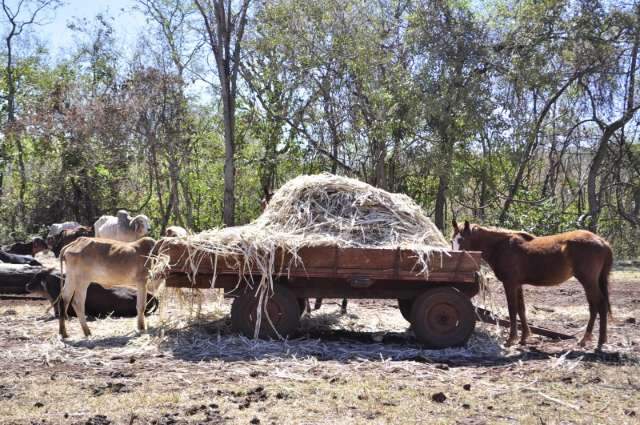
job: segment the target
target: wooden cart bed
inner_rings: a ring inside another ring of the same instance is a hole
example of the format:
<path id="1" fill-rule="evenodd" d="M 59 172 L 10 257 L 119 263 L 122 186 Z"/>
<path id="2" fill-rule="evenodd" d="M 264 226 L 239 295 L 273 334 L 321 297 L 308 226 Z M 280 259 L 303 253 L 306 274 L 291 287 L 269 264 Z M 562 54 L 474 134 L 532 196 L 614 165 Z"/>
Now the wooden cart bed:
<path id="1" fill-rule="evenodd" d="M 395 298 L 404 317 L 410 321 L 418 339 L 431 346 L 442 347 L 464 344 L 475 327 L 475 314 L 469 299 L 478 293 L 481 253 L 461 251 L 432 251 L 428 257 L 428 271 L 424 272 L 418 253 L 408 249 L 344 248 L 327 246 L 301 248 L 295 258 L 284 250 L 276 252 L 273 274 L 275 289 L 265 308 L 275 328 L 262 322 L 259 335 L 264 336 L 285 336 L 296 330 L 305 298 Z M 256 267 L 246 270 L 242 256 L 219 256 L 190 248 L 178 239 L 164 239 L 158 252 L 169 256 L 169 268 L 165 271 L 166 285 L 170 287 L 197 288 L 223 288 L 226 296 L 235 297 L 231 313 L 234 329 L 249 335 L 254 334 L 258 304 L 252 282 L 258 282 L 263 272 Z"/>

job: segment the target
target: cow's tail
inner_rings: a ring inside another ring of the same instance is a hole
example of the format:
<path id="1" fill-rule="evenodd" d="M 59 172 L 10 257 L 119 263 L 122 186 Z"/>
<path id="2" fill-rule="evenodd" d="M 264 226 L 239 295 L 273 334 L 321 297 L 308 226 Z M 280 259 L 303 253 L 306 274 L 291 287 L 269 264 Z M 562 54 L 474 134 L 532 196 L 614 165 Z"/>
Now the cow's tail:
<path id="1" fill-rule="evenodd" d="M 612 250 L 607 244 L 606 246 L 607 248 L 605 260 L 599 276 L 599 287 L 607 305 L 607 309 L 609 317 L 612 318 L 612 313 L 610 300 L 609 293 L 609 277 L 613 262 L 613 257 Z"/>

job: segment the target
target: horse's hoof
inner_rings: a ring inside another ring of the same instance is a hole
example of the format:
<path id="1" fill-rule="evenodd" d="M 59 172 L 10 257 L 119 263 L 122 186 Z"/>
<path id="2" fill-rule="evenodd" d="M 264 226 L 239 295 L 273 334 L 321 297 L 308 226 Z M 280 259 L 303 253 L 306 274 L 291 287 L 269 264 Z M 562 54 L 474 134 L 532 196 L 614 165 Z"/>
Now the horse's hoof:
<path id="1" fill-rule="evenodd" d="M 598 341 L 597 347 L 596 350 L 598 352 L 604 352 L 606 348 L 607 348 L 611 349 L 610 345 L 609 347 L 606 341 Z"/>
<path id="2" fill-rule="evenodd" d="M 524 346 L 526 346 L 528 343 L 529 342 L 525 339 L 521 339 L 519 342 L 519 345 Z"/>
<path id="3" fill-rule="evenodd" d="M 511 339 L 511 338 L 506 341 L 505 346 L 508 347 L 515 345 L 517 339 L 515 338 Z"/>
<path id="4" fill-rule="evenodd" d="M 579 342 L 578 344 L 580 347 L 584 347 L 593 340 L 592 339 L 592 338 L 593 337 L 585 335 Z"/>

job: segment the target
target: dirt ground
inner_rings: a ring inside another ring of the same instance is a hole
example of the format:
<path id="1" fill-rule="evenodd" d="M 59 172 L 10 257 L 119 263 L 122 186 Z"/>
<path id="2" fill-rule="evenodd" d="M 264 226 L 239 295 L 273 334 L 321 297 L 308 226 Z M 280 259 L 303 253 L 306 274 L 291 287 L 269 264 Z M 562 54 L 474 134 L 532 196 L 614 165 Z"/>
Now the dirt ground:
<path id="1" fill-rule="evenodd" d="M 610 326 L 610 342 L 602 353 L 577 347 L 576 340 L 555 341 L 535 336 L 527 347 L 502 347 L 506 330 L 480 323 L 467 347 L 443 350 L 426 350 L 418 346 L 393 301 L 351 301 L 346 317 L 339 314 L 338 300 L 326 300 L 322 309 L 303 319 L 303 328 L 298 337 L 288 341 L 256 341 L 231 334 L 226 314 L 229 304 L 209 295 L 198 318 L 196 308 L 170 301 L 162 322 L 159 315 L 150 316 L 148 333 L 136 334 L 134 319 L 107 319 L 88 322 L 94 335 L 85 340 L 75 318 L 67 325 L 72 337 L 64 343 L 57 335 L 57 321 L 52 319 L 44 301 L 0 300 L 0 424 L 195 424 L 205 423 L 298 424 L 405 423 L 452 424 L 516 423 L 531 424 L 604 423 L 640 423 L 640 270 L 618 270 L 612 274 L 612 295 L 615 319 Z M 553 288 L 525 290 L 530 323 L 581 336 L 588 317 L 584 293 L 576 281 Z M 492 295 L 483 303 L 505 315 L 504 297 L 494 283 Z"/>

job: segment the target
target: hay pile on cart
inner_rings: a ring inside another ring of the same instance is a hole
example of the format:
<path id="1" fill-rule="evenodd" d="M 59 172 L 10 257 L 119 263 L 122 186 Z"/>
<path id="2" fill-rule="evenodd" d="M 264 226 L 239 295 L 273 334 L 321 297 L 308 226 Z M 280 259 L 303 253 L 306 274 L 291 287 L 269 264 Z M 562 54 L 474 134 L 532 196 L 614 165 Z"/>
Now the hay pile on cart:
<path id="1" fill-rule="evenodd" d="M 443 252 L 448 246 L 447 241 L 421 208 L 407 195 L 390 193 L 354 179 L 325 173 L 317 175 L 305 175 L 292 179 L 276 191 L 268 206 L 258 219 L 247 225 L 206 231 L 180 239 L 174 242 L 188 247 L 189 262 L 195 266 L 201 258 L 200 253 L 228 256 L 241 255 L 246 263 L 242 268 L 272 271 L 274 253 L 283 250 L 294 255 L 303 247 L 327 246 L 369 248 L 402 248 L 415 250 L 427 264 L 429 252 Z M 164 271 L 170 264 L 159 261 L 155 271 Z"/>

